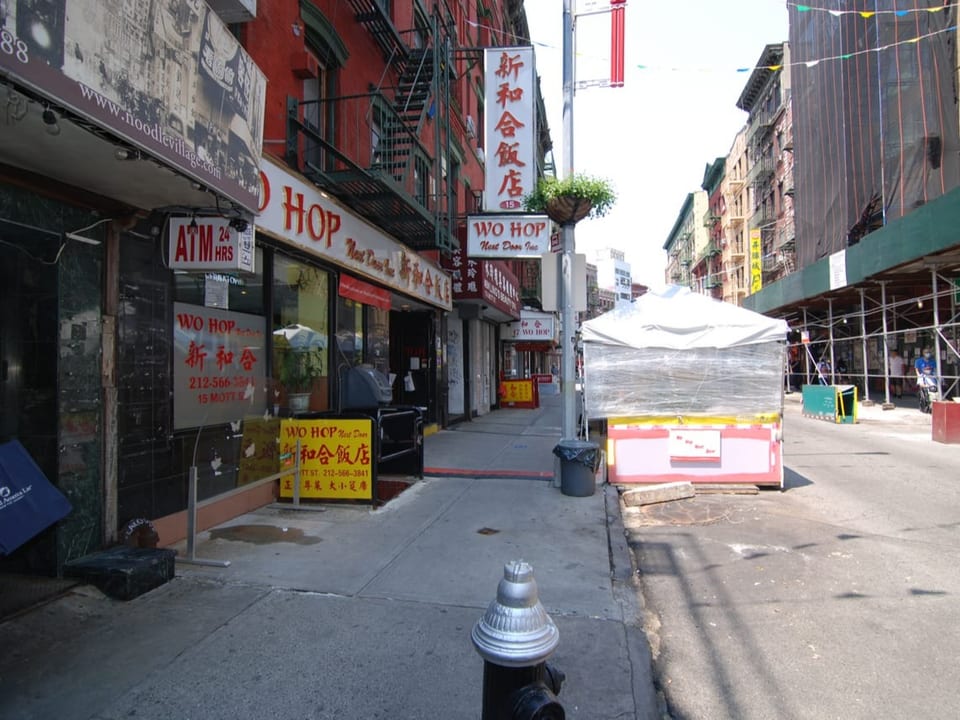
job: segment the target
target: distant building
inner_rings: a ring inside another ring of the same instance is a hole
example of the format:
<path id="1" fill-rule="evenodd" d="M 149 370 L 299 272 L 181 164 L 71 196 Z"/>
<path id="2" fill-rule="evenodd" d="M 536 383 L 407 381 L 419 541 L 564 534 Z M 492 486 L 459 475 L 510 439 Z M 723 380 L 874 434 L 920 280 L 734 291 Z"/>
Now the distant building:
<path id="1" fill-rule="evenodd" d="M 631 268 L 625 257 L 625 253 L 621 250 L 610 248 L 606 248 L 596 251 L 594 258 L 597 269 L 597 280 L 599 288 L 609 290 L 613 292 L 615 303 L 631 301 Z"/>
<path id="2" fill-rule="evenodd" d="M 745 142 L 749 162 L 746 180 L 750 197 L 748 238 L 759 233 L 760 258 L 751 257 L 751 262 L 760 262 L 757 271 L 750 279 L 752 292 L 756 292 L 764 285 L 780 279 L 795 268 L 795 248 L 793 206 L 792 115 L 790 111 L 790 52 L 788 43 L 775 43 L 765 47 L 737 103 L 737 107 L 749 113 Z"/>
<path id="3" fill-rule="evenodd" d="M 675 222 L 662 248 L 668 253 L 668 264 L 665 275 L 665 283 L 675 284 L 697 290 L 692 270 L 693 262 L 698 253 L 703 253 L 707 245 L 707 232 L 703 225 L 703 218 L 708 206 L 707 192 L 699 190 L 688 194 L 682 205 Z"/>
<path id="4" fill-rule="evenodd" d="M 747 130 L 746 125 L 736 135 L 725 162 L 725 174 L 721 184 L 723 203 L 721 211 L 721 246 L 722 298 L 726 303 L 741 304 L 748 291 L 749 281 L 746 264 L 747 233 L 745 223 L 749 205 L 749 193 L 746 183 L 748 163 L 746 138 Z"/>

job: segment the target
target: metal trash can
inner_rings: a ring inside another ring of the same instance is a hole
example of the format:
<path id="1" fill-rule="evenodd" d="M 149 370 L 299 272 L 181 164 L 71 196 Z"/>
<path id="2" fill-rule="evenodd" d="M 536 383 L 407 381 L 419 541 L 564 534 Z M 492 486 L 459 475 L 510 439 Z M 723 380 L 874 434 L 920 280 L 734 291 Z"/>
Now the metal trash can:
<path id="1" fill-rule="evenodd" d="M 579 497 L 585 497 L 593 495 L 596 489 L 595 477 L 599 468 L 600 460 L 599 443 L 577 440 L 562 440 L 553 450 L 554 454 L 561 459 L 561 492 L 565 495 Z"/>

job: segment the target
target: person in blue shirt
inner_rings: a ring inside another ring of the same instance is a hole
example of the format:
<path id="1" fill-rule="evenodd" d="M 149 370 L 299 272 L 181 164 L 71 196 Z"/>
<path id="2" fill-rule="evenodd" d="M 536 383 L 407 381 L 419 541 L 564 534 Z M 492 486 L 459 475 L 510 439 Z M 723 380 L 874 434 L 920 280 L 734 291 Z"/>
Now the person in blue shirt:
<path id="1" fill-rule="evenodd" d="M 937 372 L 936 363 L 929 348 L 924 348 L 922 356 L 917 358 L 914 365 L 917 375 L 918 399 L 920 411 L 929 414 L 932 410 L 932 401 L 938 399 L 940 390 Z"/>
<path id="2" fill-rule="evenodd" d="M 922 377 L 928 377 L 933 378 L 936 374 L 936 363 L 929 348 L 924 348 L 921 356 L 916 359 L 915 364 L 915 368 L 918 378 L 918 383 Z"/>

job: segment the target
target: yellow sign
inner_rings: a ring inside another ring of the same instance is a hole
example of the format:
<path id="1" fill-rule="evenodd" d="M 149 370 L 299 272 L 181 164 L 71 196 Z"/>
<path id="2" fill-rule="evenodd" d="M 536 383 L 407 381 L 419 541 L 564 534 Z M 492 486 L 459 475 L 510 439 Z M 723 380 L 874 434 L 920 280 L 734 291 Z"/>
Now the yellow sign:
<path id="1" fill-rule="evenodd" d="M 502 401 L 506 402 L 533 402 L 533 384 L 532 380 L 526 379 L 527 380 L 502 381 L 503 395 Z"/>
<path id="2" fill-rule="evenodd" d="M 750 264 L 751 294 L 759 292 L 762 288 L 762 250 L 761 231 L 758 227 L 750 230 L 749 240 L 750 246 Z"/>
<path id="3" fill-rule="evenodd" d="M 238 484 L 244 485 L 275 474 L 281 470 L 277 443 L 281 421 L 277 418 L 265 418 L 258 416 L 244 418 L 241 444 L 240 469 Z"/>
<path id="4" fill-rule="evenodd" d="M 282 420 L 280 430 L 280 451 L 284 469 L 291 467 L 295 457 L 297 441 L 300 441 L 300 498 L 329 499 L 373 500 L 373 420 L 332 418 L 312 420 Z M 292 497 L 295 477 L 290 475 L 281 479 L 280 497 Z"/>

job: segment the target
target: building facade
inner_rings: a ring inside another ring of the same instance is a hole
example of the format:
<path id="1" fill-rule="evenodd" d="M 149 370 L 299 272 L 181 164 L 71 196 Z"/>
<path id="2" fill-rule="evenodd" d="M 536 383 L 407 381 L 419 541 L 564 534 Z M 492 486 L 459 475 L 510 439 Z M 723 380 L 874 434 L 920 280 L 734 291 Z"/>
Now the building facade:
<path id="1" fill-rule="evenodd" d="M 0 25 L 15 52 L 0 55 L 9 110 L 0 139 L 0 256 L 3 260 L 1 440 L 18 439 L 75 508 L 69 517 L 0 562 L 1 570 L 56 574 L 67 561 L 109 544 L 130 519 L 153 521 L 165 545 L 185 536 L 190 475 L 195 477 L 205 527 L 274 499 L 275 487 L 257 482 L 279 467 L 278 429 L 281 418 L 335 416 L 356 405 L 351 378 L 361 371 L 385 380 L 392 405 L 421 408 L 425 423 L 441 425 L 494 407 L 501 354 L 499 323 L 519 318 L 519 262 L 468 261 L 457 254 L 467 215 L 482 206 L 487 149 L 480 132 L 485 112 L 482 48 L 516 45 L 529 35 L 521 2 L 457 3 L 279 0 L 269 3 L 201 3 L 65 2 L 61 13 L 46 13 L 30 2 L 3 4 Z M 542 172 L 550 142 L 540 97 L 535 99 L 537 172 Z M 334 489 L 338 498 L 352 499 L 350 488 Z M 51 42 L 36 42 L 38 26 Z"/>
<path id="2" fill-rule="evenodd" d="M 675 222 L 663 246 L 668 256 L 665 281 L 668 284 L 676 284 L 696 290 L 697 286 L 693 270 L 695 258 L 706 253 L 708 242 L 708 232 L 704 225 L 704 217 L 708 208 L 708 199 L 706 191 L 698 190 L 688 194 L 682 205 Z"/>
<path id="3" fill-rule="evenodd" d="M 746 181 L 749 162 L 747 154 L 747 130 L 746 126 L 736 134 L 725 163 L 725 174 L 721 183 L 723 204 L 721 212 L 721 222 L 722 244 L 721 261 L 723 270 L 723 301 L 733 304 L 741 304 L 748 292 L 749 273 L 746 263 L 746 250 L 748 242 L 746 224 L 746 219 L 750 205 L 750 192 Z"/>
<path id="4" fill-rule="evenodd" d="M 707 165 L 701 187 L 707 195 L 707 209 L 703 217 L 703 223 L 706 233 L 706 244 L 698 251 L 693 269 L 693 282 L 697 291 L 718 299 L 722 298 L 723 279 L 722 254 L 723 227 L 721 222 L 724 203 L 722 184 L 726 158 L 718 158 L 711 164 Z"/>

